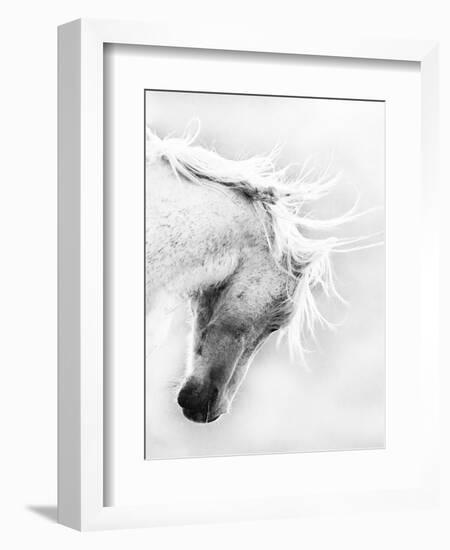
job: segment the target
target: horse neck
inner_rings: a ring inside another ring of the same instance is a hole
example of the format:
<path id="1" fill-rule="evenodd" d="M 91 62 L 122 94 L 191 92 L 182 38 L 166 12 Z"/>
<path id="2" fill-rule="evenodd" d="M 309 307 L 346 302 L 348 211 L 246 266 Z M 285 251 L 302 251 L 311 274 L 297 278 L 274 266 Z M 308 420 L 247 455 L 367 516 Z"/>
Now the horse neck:
<path id="1" fill-rule="evenodd" d="M 183 178 L 177 178 L 167 163 L 160 161 L 147 166 L 146 183 L 146 226 L 147 284 L 150 292 L 162 288 L 171 292 L 184 295 L 221 282 L 228 277 L 236 270 L 244 250 L 263 238 L 261 227 L 250 204 L 246 200 L 229 190 L 214 188 L 208 185 L 195 184 Z"/>

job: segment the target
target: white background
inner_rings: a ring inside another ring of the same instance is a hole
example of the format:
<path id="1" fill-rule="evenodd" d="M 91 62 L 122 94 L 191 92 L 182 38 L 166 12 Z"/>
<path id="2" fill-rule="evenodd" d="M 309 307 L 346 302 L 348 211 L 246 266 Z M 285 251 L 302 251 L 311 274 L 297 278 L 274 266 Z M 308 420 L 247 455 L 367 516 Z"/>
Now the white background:
<path id="1" fill-rule="evenodd" d="M 437 38 L 441 40 L 441 98 L 450 97 L 450 41 L 445 3 L 431 0 L 418 3 L 381 0 L 370 4 L 354 1 L 308 3 L 227 1 L 213 6 L 212 2 L 166 0 L 163 5 L 149 0 L 120 2 L 101 0 L 55 3 L 42 0 L 38 2 L 15 2 L 2 10 L 3 27 L 1 32 L 2 72 L 0 129 L 2 140 L 0 219 L 2 262 L 0 291 L 1 317 L 1 363 L 3 377 L 1 388 L 1 521 L 0 540 L 4 548 L 34 547 L 57 548 L 124 548 L 207 548 L 244 548 L 249 545 L 261 548 L 365 548 L 447 548 L 450 541 L 448 529 L 449 477 L 444 470 L 444 509 L 426 512 L 408 511 L 373 516 L 313 518 L 234 525 L 80 534 L 57 525 L 45 518 L 55 516 L 56 486 L 56 25 L 81 16 L 133 19 L 158 17 L 202 18 L 206 24 L 219 20 L 232 24 L 235 19 L 282 32 L 301 32 L 302 28 L 317 29 L 318 34 L 340 32 L 387 36 Z M 449 151 L 449 103 L 443 101 L 441 108 L 442 151 Z M 442 429 L 445 457 L 449 461 L 449 430 L 447 419 Z M 443 371 L 442 396 L 448 395 L 449 373 Z M 442 412 L 448 419 L 450 399 L 442 399 Z M 448 167 L 441 162 L 442 179 L 448 182 Z M 449 289 L 443 288 L 442 302 L 448 307 Z M 449 280 L 449 265 L 446 261 L 443 279 Z M 450 203 L 448 194 L 440 202 L 443 206 Z M 449 234 L 449 222 L 446 214 L 443 221 Z"/>

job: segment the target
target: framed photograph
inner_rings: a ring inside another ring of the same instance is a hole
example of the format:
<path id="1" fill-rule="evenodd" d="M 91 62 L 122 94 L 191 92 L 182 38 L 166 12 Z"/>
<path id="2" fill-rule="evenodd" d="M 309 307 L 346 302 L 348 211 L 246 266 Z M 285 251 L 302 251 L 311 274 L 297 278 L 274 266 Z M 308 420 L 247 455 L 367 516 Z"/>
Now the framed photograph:
<path id="1" fill-rule="evenodd" d="M 408 506 L 431 507 L 437 500 L 438 289 L 437 200 L 437 44 L 423 41 L 318 40 L 274 35 L 212 29 L 145 23 L 79 20 L 58 28 L 59 138 L 59 256 L 58 511 L 60 523 L 82 530 L 279 517 Z"/>

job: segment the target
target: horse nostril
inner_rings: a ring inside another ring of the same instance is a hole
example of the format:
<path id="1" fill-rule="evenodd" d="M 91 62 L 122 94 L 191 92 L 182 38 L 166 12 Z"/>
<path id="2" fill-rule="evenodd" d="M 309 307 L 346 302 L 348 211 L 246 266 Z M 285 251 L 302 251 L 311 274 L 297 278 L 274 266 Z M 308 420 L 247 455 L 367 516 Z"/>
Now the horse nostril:
<path id="1" fill-rule="evenodd" d="M 192 384 L 188 382 L 179 392 L 177 400 L 182 410 L 185 417 L 194 422 L 201 423 L 210 423 L 216 420 L 221 414 L 217 408 L 217 402 L 219 395 L 219 388 L 214 384 L 200 386 Z"/>
<path id="2" fill-rule="evenodd" d="M 215 384 L 209 385 L 199 386 L 188 382 L 180 391 L 177 398 L 177 401 L 180 407 L 196 411 L 209 410 L 215 403 L 219 394 L 219 390 Z"/>
<path id="3" fill-rule="evenodd" d="M 177 401 L 180 406 L 184 408 L 189 407 L 191 407 L 193 403 L 195 400 L 195 396 L 193 390 L 191 386 L 184 386 L 180 391 L 178 395 Z"/>

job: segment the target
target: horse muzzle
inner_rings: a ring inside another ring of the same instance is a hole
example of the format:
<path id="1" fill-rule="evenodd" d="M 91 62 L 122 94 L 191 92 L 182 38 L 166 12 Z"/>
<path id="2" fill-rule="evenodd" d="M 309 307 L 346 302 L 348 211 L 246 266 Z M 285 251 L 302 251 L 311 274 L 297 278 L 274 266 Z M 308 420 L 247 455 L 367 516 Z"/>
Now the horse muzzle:
<path id="1" fill-rule="evenodd" d="M 221 413 L 212 415 L 207 411 L 199 411 L 191 410 L 183 407 L 182 411 L 185 417 L 190 420 L 197 423 L 209 423 L 213 422 L 218 419 L 221 415 Z"/>
<path id="2" fill-rule="evenodd" d="M 177 401 L 181 408 L 185 417 L 193 422 L 204 423 L 209 423 L 218 419 L 222 413 L 218 409 L 218 403 L 219 389 L 212 383 L 207 385 L 196 383 L 189 379 L 181 389 L 178 395 Z"/>

